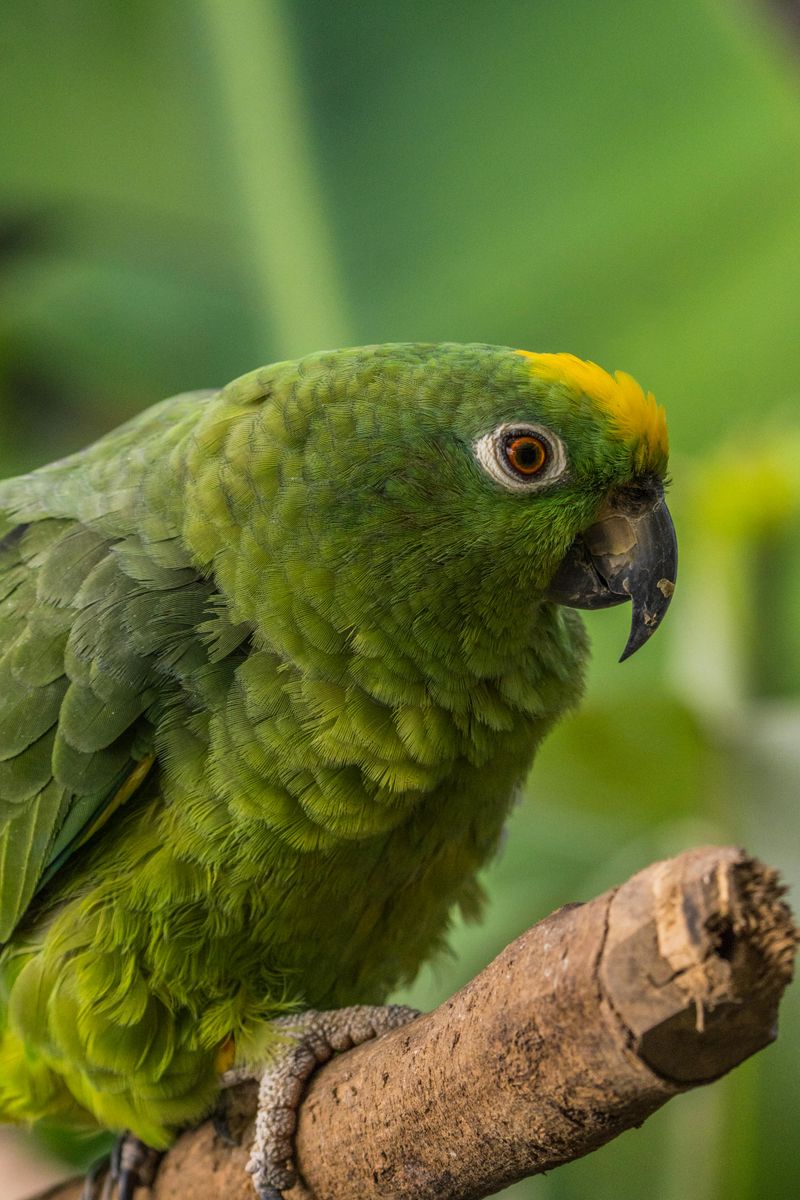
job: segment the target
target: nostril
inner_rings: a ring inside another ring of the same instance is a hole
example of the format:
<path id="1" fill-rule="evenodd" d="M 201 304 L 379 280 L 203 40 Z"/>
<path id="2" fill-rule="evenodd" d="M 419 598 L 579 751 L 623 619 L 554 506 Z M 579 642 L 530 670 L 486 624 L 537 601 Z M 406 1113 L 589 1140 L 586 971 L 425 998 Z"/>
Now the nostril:
<path id="1" fill-rule="evenodd" d="M 663 498 L 663 486 L 659 480 L 648 478 L 634 481 L 617 489 L 611 498 L 611 503 L 617 511 L 634 516 L 652 510 L 658 501 Z"/>

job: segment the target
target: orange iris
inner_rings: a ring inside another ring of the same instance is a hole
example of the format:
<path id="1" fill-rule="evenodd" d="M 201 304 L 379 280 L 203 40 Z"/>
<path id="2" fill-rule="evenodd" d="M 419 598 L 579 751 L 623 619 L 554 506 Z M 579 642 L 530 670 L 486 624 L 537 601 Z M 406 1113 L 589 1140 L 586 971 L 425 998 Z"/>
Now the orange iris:
<path id="1" fill-rule="evenodd" d="M 530 434 L 514 436 L 506 445 L 505 450 L 507 460 L 516 472 L 527 477 L 537 474 L 544 467 L 547 457 L 547 449 L 544 443 L 538 438 Z"/>

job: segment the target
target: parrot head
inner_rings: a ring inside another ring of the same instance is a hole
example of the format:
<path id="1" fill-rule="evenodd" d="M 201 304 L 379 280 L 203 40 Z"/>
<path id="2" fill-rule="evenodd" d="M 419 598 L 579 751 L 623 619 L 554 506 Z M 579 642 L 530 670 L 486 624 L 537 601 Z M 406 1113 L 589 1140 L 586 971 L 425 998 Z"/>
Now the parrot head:
<path id="1" fill-rule="evenodd" d="M 472 446 L 476 461 L 496 488 L 503 488 L 515 502 L 535 510 L 540 540 L 545 526 L 557 532 L 562 553 L 566 534 L 571 540 L 542 592 L 544 598 L 570 607 L 597 609 L 632 601 L 632 625 L 621 661 L 640 648 L 660 624 L 674 591 L 677 568 L 677 544 L 672 520 L 663 498 L 669 446 L 664 411 L 632 377 L 619 371 L 613 376 L 597 365 L 568 354 L 542 354 L 516 350 L 526 376 L 515 393 L 516 407 L 503 403 L 503 419 L 476 438 Z"/>

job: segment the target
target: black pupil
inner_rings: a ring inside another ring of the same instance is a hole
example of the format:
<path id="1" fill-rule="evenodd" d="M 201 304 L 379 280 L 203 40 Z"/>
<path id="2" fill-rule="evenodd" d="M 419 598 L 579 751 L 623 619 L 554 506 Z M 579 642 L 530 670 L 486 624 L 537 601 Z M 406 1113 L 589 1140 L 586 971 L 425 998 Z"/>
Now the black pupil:
<path id="1" fill-rule="evenodd" d="M 531 469 L 539 466 L 543 456 L 540 444 L 532 439 L 517 438 L 512 443 L 513 458 L 515 465 L 522 469 Z"/>

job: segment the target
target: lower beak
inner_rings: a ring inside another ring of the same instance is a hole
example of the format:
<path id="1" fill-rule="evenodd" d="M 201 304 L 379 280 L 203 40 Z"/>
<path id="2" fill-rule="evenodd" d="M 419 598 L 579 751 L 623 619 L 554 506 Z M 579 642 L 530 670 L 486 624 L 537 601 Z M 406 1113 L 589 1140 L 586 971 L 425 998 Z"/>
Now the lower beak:
<path id="1" fill-rule="evenodd" d="M 663 619 L 674 591 L 677 569 L 677 543 L 672 519 L 664 501 L 662 484 L 648 480 L 642 484 L 620 489 L 602 511 L 596 522 L 576 538 L 545 592 L 546 599 L 571 607 L 593 609 L 609 607 L 629 600 L 633 601 L 631 631 L 620 661 L 624 661 L 647 641 Z"/>

